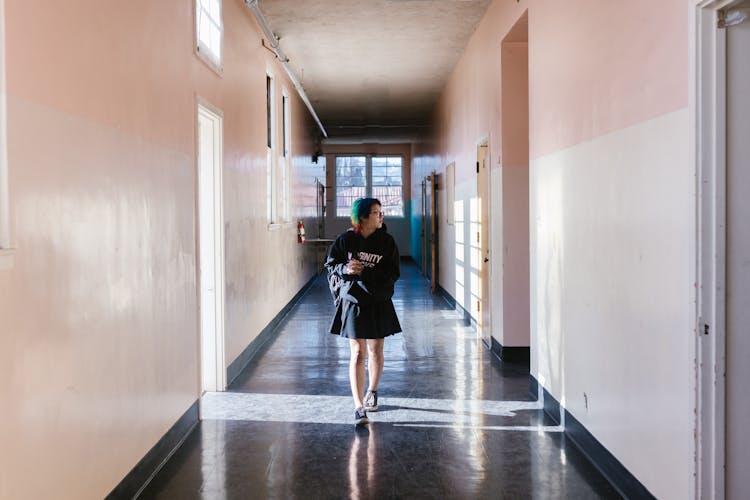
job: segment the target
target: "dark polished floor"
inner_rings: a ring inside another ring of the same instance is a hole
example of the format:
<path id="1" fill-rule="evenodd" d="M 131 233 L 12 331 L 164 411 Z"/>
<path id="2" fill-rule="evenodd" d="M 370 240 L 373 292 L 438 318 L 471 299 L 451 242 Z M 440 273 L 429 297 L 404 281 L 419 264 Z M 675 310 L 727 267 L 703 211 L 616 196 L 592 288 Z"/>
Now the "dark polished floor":
<path id="1" fill-rule="evenodd" d="M 475 334 L 442 298 L 434 296 L 414 265 L 404 264 L 394 301 L 405 332 L 385 340 L 386 365 L 379 389 L 381 411 L 370 414 L 370 425 L 355 429 L 348 380 L 348 342 L 326 332 L 333 309 L 324 277 L 320 277 L 279 327 L 278 335 L 268 342 L 226 393 L 210 394 L 202 400 L 203 421 L 142 493 L 140 498 L 315 499 L 419 498 L 432 499 L 565 499 L 620 498 L 610 485 L 548 418 L 529 395 L 528 368 L 504 364 L 480 345 Z"/>

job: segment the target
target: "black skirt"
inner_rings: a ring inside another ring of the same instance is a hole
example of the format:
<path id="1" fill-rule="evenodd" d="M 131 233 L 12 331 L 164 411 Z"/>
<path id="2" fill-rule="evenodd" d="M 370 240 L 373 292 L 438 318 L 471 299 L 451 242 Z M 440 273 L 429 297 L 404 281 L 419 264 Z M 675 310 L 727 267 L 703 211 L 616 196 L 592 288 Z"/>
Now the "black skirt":
<path id="1" fill-rule="evenodd" d="M 380 339 L 402 331 L 392 300 L 387 300 L 361 305 L 345 300 L 340 300 L 330 327 L 330 333 L 353 339 Z"/>

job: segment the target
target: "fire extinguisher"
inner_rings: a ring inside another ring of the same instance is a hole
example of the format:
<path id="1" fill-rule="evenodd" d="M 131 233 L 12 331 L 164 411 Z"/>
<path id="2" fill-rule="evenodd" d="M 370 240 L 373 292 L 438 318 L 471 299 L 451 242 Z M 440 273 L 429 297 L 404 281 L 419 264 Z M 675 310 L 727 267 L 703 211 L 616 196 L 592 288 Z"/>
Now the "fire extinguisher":
<path id="1" fill-rule="evenodd" d="M 297 229 L 298 229 L 297 235 L 298 239 L 298 243 L 303 244 L 305 243 L 306 236 L 305 235 L 305 229 L 303 221 L 299 220 L 301 221 L 298 221 L 298 225 Z"/>

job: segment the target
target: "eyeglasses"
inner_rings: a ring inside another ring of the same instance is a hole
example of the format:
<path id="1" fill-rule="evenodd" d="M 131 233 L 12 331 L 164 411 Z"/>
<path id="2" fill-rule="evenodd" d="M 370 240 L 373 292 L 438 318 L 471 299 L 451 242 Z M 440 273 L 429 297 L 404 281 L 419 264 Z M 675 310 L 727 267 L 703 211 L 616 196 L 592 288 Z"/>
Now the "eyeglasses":
<path id="1" fill-rule="evenodd" d="M 382 211 L 373 211 L 369 213 L 371 214 L 369 215 L 377 215 L 378 217 L 382 217 L 384 216 L 384 212 Z"/>

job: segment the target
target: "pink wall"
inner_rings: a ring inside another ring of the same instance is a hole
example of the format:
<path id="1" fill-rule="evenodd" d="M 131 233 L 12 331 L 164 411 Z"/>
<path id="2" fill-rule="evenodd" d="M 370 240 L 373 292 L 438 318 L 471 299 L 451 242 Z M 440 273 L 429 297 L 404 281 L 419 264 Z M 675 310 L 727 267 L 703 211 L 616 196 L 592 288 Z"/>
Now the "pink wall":
<path id="1" fill-rule="evenodd" d="M 196 96 L 206 100 L 224 113 L 224 191 L 226 270 L 226 359 L 230 363 L 316 271 L 312 250 L 297 244 L 294 223 L 270 231 L 266 220 L 265 75 L 268 67 L 292 97 L 292 177 L 323 177 L 323 170 L 311 164 L 313 124 L 282 69 L 261 44 L 253 17 L 243 2 L 224 2 L 224 73 L 219 77 L 194 55 L 193 2 L 174 0 L 115 3 L 75 0 L 63 3 L 27 0 L 6 2 L 10 201 L 12 242 L 17 249 L 12 267 L 0 271 L 0 398 L 5 402 L 0 437 L 0 498 L 104 498 L 199 396 L 199 343 L 196 277 Z M 315 200 L 313 183 L 294 183 L 291 200 Z M 294 217 L 311 213 L 305 202 L 293 203 Z M 262 265 L 267 274 L 262 280 L 253 274 Z"/>
<path id="2" fill-rule="evenodd" d="M 688 103 L 687 7 L 678 0 L 658 1 L 638 0 L 626 2 L 604 2 L 597 0 L 579 0 L 572 2 L 528 1 L 529 13 L 531 120 L 531 157 L 535 158 L 660 115 L 686 107 Z"/>

